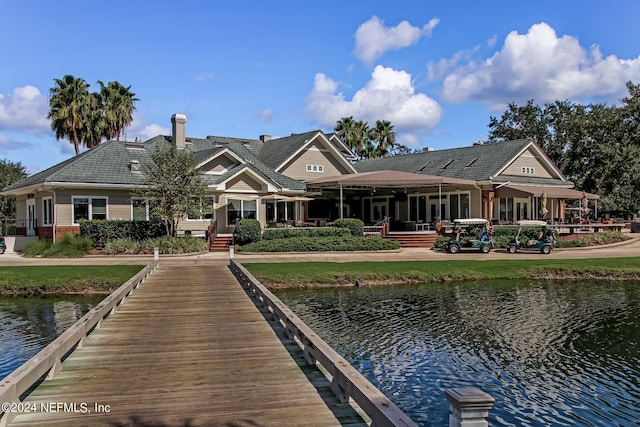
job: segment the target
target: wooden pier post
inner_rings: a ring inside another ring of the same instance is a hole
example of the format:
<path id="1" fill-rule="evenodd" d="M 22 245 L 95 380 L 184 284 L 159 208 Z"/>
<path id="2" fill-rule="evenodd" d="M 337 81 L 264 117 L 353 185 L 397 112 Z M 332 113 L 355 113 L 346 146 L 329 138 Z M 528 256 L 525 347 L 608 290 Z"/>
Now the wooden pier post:
<path id="1" fill-rule="evenodd" d="M 464 387 L 444 390 L 450 405 L 451 413 L 449 419 L 449 427 L 488 427 L 488 423 L 487 419 L 489 412 L 493 405 L 495 399 L 480 389 L 475 387 Z"/>

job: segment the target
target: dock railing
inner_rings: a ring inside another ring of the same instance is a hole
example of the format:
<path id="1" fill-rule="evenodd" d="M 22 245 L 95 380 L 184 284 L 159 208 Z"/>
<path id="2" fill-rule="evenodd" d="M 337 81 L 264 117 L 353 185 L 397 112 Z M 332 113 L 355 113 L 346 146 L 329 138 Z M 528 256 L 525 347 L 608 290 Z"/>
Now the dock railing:
<path id="1" fill-rule="evenodd" d="M 2 405 L 0 412 L 0 427 L 6 427 L 11 420 L 16 416 L 18 411 L 10 408 L 18 408 L 21 401 L 26 397 L 25 393 L 42 380 L 51 379 L 62 369 L 62 362 L 77 348 L 81 348 L 86 337 L 94 330 L 100 327 L 102 321 L 115 312 L 117 308 L 156 268 L 159 263 L 154 261 L 135 275 L 83 316 L 56 339 L 0 382 L 0 401 Z"/>
<path id="2" fill-rule="evenodd" d="M 350 398 L 364 411 L 371 420 L 371 425 L 377 427 L 418 426 L 413 421 L 347 361 L 325 342 L 249 272 L 239 263 L 231 258 L 230 267 L 240 282 L 255 298 L 261 302 L 264 306 L 285 329 L 288 337 L 297 339 L 303 349 L 304 358 L 311 366 L 319 362 L 331 376 L 331 389 L 342 403 L 347 403 Z"/>

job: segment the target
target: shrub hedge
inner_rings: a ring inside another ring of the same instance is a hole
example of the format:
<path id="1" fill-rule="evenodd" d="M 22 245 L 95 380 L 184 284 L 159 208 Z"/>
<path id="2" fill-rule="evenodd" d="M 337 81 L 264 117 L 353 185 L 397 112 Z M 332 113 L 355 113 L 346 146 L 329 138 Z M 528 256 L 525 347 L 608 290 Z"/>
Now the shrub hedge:
<path id="1" fill-rule="evenodd" d="M 335 222 L 335 226 L 339 228 L 347 228 L 350 232 L 352 236 L 360 237 L 364 236 L 364 224 L 362 220 L 354 218 L 344 218 L 342 219 L 337 219 Z"/>
<path id="2" fill-rule="evenodd" d="M 164 254 L 181 254 L 207 251 L 207 244 L 204 239 L 192 236 L 186 236 L 184 237 L 162 237 L 140 241 L 136 241 L 129 238 L 115 239 L 107 243 L 104 249 L 104 253 L 109 255 L 124 254 L 152 254 L 155 247 L 159 248 L 159 253 Z"/>
<path id="3" fill-rule="evenodd" d="M 342 236 L 340 237 L 296 237 L 284 239 L 268 240 L 264 240 L 239 247 L 237 252 L 311 252 L 334 251 L 365 251 L 392 250 L 401 248 L 399 242 L 378 237 L 370 237 Z"/>
<path id="4" fill-rule="evenodd" d="M 165 232 L 164 226 L 162 221 L 137 221 L 115 220 L 88 220 L 80 222 L 80 231 L 81 235 L 86 236 L 93 242 L 93 247 L 99 249 L 104 248 L 107 243 L 115 239 L 122 239 L 127 238 L 138 241 L 164 236 Z"/>
<path id="5" fill-rule="evenodd" d="M 235 243 L 241 245 L 251 244 L 249 243 L 257 242 L 261 240 L 261 226 L 259 221 L 255 219 L 242 219 L 236 224 L 234 233 Z"/>
<path id="6" fill-rule="evenodd" d="M 344 237 L 351 236 L 350 230 L 346 228 L 330 227 L 321 227 L 319 228 L 313 227 L 307 228 L 288 228 L 264 229 L 262 236 L 262 240 L 268 240 L 285 239 L 299 237 L 308 237 L 312 238 L 327 237 Z"/>

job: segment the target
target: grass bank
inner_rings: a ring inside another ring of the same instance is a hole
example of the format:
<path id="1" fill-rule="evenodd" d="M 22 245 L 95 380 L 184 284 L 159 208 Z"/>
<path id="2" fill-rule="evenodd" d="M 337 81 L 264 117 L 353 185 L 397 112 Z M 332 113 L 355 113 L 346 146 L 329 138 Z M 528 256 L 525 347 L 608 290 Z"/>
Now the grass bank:
<path id="1" fill-rule="evenodd" d="M 0 295 L 29 295 L 95 293 L 110 293 L 137 273 L 142 269 L 143 265 L 121 265 L 117 266 L 32 266 L 0 267 Z"/>
<path id="2" fill-rule="evenodd" d="M 345 263 L 317 262 L 285 263 L 247 263 L 243 265 L 266 286 L 274 288 L 354 285 L 356 279 L 365 284 L 394 283 L 439 282 L 457 280 L 520 279 L 539 280 L 557 279 L 576 280 L 587 279 L 640 280 L 640 258 L 622 258 L 583 259 L 497 260 L 476 261 L 472 260 L 438 261 L 349 262 Z"/>

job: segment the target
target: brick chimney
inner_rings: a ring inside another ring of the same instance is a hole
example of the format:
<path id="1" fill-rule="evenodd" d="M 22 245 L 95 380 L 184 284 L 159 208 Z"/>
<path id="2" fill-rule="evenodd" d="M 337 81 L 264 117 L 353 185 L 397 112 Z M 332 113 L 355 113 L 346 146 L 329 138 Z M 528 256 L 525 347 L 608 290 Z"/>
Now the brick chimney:
<path id="1" fill-rule="evenodd" d="M 171 116 L 172 128 L 172 140 L 175 145 L 177 149 L 184 149 L 186 144 L 186 137 L 185 126 L 187 118 L 185 114 L 175 114 Z"/>

